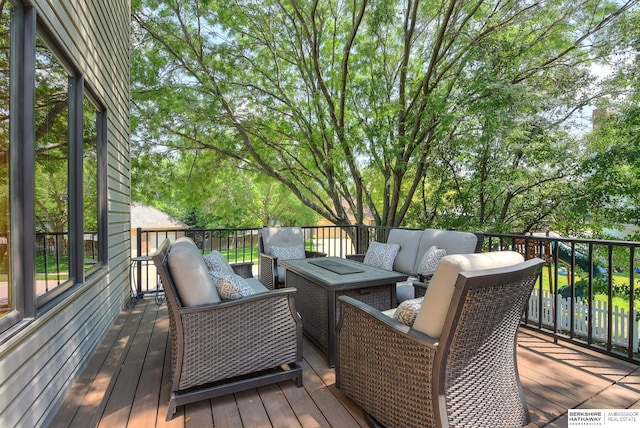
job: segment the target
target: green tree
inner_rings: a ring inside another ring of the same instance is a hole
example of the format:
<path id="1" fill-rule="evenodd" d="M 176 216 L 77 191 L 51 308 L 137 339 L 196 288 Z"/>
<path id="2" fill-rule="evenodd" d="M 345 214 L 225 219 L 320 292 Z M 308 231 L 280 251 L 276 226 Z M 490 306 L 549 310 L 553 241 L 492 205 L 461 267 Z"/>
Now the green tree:
<path id="1" fill-rule="evenodd" d="M 609 96 L 600 100 L 597 105 L 598 109 L 594 111 L 593 130 L 587 138 L 587 150 L 589 155 L 581 165 L 587 193 L 576 202 L 598 222 L 613 228 L 619 223 L 629 223 L 640 224 L 640 56 L 640 14 L 637 10 L 626 15 L 617 26 L 611 29 L 612 37 L 619 37 L 627 40 L 632 49 L 628 52 L 621 51 L 616 53 L 609 64 L 611 78 L 608 83 L 609 87 Z"/>
<path id="2" fill-rule="evenodd" d="M 593 81 L 588 65 L 620 47 L 621 36 L 606 31 L 637 3 L 558 0 L 546 2 L 448 0 L 443 2 L 412 1 L 298 2 L 279 0 L 256 2 L 145 0 L 132 3 L 134 26 L 132 59 L 134 136 L 152 155 L 164 149 L 195 152 L 212 151 L 234 167 L 279 181 L 308 208 L 337 225 L 363 221 L 368 210 L 378 225 L 396 226 L 409 221 L 419 224 L 439 222 L 454 226 L 461 222 L 499 230 L 528 230 L 550 220 L 553 209 L 580 196 L 574 165 L 579 159 L 578 140 L 568 132 L 579 109 L 605 94 L 600 91 L 584 91 Z"/>

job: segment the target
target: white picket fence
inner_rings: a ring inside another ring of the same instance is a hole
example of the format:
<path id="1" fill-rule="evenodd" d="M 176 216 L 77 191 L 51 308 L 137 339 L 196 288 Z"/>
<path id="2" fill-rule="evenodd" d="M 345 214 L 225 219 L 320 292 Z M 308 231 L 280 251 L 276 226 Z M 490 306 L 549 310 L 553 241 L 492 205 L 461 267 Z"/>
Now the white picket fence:
<path id="1" fill-rule="evenodd" d="M 558 305 L 553 304 L 554 296 L 545 291 L 542 298 L 542 324 L 548 327 L 553 327 L 554 322 L 553 313 L 555 307 L 558 323 L 558 330 L 570 332 L 571 312 L 570 298 L 563 298 L 558 295 Z M 626 348 L 628 344 L 629 332 L 629 312 L 615 305 L 612 312 L 612 345 L 620 346 Z M 592 331 L 592 340 L 600 342 L 607 342 L 608 308 L 607 302 L 593 300 L 592 307 L 593 314 Z M 588 335 L 588 313 L 589 309 L 587 301 L 576 296 L 574 306 L 574 335 L 586 339 Z M 528 312 L 528 318 L 530 322 L 540 322 L 539 289 L 534 289 L 529 299 Z M 633 352 L 638 352 L 638 332 L 640 325 L 636 317 L 638 311 L 634 310 L 632 314 L 634 320 L 633 337 Z"/>

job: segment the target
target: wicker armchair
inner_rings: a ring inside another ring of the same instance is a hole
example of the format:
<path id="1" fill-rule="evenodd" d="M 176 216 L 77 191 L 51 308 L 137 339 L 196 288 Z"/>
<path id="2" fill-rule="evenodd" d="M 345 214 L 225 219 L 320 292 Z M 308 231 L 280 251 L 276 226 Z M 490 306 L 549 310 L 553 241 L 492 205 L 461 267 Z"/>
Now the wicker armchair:
<path id="1" fill-rule="evenodd" d="M 366 417 L 373 425 L 380 424 L 389 427 L 408 426 L 419 427 L 480 426 L 525 426 L 530 419 L 519 378 L 516 361 L 516 333 L 533 285 L 540 274 L 543 260 L 533 259 L 512 266 L 459 273 L 440 337 L 436 339 L 407 326 L 384 314 L 352 298 L 340 297 L 342 310 L 337 332 L 338 355 L 336 369 L 336 386 L 363 408 Z"/>
<path id="2" fill-rule="evenodd" d="M 302 387 L 302 368 L 295 363 L 302 360 L 302 322 L 294 306 L 294 289 L 284 289 L 259 293 L 233 300 L 196 306 L 186 307 L 182 304 L 169 267 L 168 260 L 171 247 L 169 240 L 165 240 L 153 257 L 166 294 L 169 314 L 170 328 L 172 375 L 171 397 L 166 420 L 171 420 L 177 406 L 295 378 L 298 387 Z M 245 277 L 252 272 L 243 265 L 232 265 L 235 272 Z"/>
<path id="3" fill-rule="evenodd" d="M 284 287 L 284 269 L 278 266 L 278 257 L 273 254 L 273 247 L 290 247 L 301 246 L 304 250 L 304 236 L 301 227 L 290 227 L 276 228 L 264 227 L 259 233 L 259 251 L 260 255 L 259 274 L 260 281 L 269 289 L 275 289 Z M 326 253 L 315 251 L 305 250 L 304 251 L 306 258 L 319 257 L 325 257 Z"/>

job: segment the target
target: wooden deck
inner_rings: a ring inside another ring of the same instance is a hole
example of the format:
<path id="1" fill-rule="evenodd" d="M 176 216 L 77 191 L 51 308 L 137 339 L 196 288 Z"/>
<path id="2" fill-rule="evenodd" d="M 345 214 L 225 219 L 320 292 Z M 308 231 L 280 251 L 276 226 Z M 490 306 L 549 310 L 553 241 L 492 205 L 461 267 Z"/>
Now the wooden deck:
<path id="1" fill-rule="evenodd" d="M 291 381 L 180 407 L 172 420 L 165 423 L 170 385 L 168 339 L 168 321 L 166 305 L 158 307 L 151 298 L 144 298 L 132 310 L 124 309 L 75 385 L 52 423 L 51 427 L 219 427 L 334 427 L 345 428 L 367 426 L 359 409 L 334 386 L 335 374 L 315 347 L 305 340 L 304 347 L 304 388 L 297 388 Z M 528 427 L 567 427 L 567 408 L 617 409 L 628 408 L 640 409 L 640 370 L 638 366 L 587 352 L 577 347 L 555 344 L 543 336 L 523 329 L 518 338 L 519 369 L 533 423 Z"/>

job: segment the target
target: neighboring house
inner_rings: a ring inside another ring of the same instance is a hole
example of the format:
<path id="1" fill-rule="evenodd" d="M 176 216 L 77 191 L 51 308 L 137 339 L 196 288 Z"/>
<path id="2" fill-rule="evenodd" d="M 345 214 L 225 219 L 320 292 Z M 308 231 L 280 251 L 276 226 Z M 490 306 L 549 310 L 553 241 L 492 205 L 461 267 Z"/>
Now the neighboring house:
<path id="1" fill-rule="evenodd" d="M 189 229 L 188 225 L 153 207 L 135 202 L 131 206 L 131 241 L 132 257 L 138 256 L 137 251 L 138 246 L 140 244 L 141 254 L 149 254 L 155 251 L 166 237 L 161 231 L 174 231 L 178 229 Z M 154 233 L 144 235 L 143 241 L 138 244 L 138 228 L 154 230 Z M 182 235 L 179 233 L 173 233 L 171 236 Z"/>
<path id="2" fill-rule="evenodd" d="M 130 286 L 130 211 L 129 94 L 130 0 L 11 0 L 0 4 L 0 187 L 0 235 L 4 257 L 0 266 L 0 328 L 0 427 L 30 427 L 47 426 L 128 299 Z M 51 254 L 63 256 L 64 260 L 55 260 L 58 271 L 55 280 L 50 279 Z"/>

